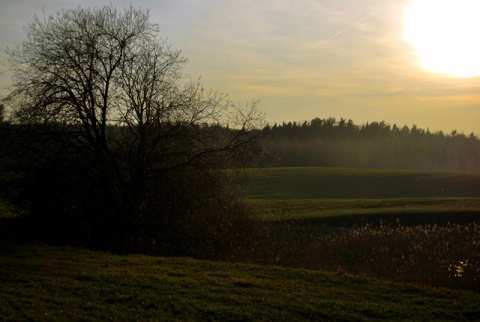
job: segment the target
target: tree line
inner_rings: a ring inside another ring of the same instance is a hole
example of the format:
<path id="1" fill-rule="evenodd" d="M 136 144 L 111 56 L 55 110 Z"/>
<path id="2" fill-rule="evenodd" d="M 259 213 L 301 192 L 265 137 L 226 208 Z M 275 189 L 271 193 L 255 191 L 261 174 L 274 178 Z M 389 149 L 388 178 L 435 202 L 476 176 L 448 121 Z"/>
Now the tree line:
<path id="1" fill-rule="evenodd" d="M 473 132 L 467 136 L 454 130 L 447 135 L 441 131 L 433 132 L 413 126 L 392 126 L 385 122 L 372 122 L 360 125 L 356 124 L 350 119 L 341 118 L 339 121 L 332 117 L 324 119 L 316 118 L 302 123 L 292 122 L 264 126 L 264 131 L 269 137 L 268 152 L 276 156 L 276 166 L 324 166 L 421 170 L 463 172 L 480 172 L 480 141 Z"/>

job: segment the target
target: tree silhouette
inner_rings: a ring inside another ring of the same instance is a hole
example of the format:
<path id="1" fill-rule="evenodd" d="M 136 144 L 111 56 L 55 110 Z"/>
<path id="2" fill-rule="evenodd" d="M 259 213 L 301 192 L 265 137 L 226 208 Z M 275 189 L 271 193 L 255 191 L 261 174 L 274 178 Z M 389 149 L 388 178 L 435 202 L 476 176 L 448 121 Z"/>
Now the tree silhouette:
<path id="1" fill-rule="evenodd" d="M 114 248 L 130 248 L 141 240 L 158 238 L 153 231 L 150 236 L 140 236 L 158 218 L 171 217 L 182 208 L 187 213 L 200 210 L 194 208 L 197 195 L 186 191 L 198 184 L 205 189 L 218 185 L 219 169 L 236 166 L 242 161 L 251 162 L 251 157 L 262 152 L 259 128 L 263 121 L 261 114 L 256 111 L 256 101 L 243 107 L 233 104 L 225 95 L 204 89 L 198 81 L 189 80 L 182 71 L 186 61 L 177 50 L 173 50 L 159 35 L 159 27 L 149 21 L 149 12 L 135 9 L 118 10 L 110 5 L 101 8 L 62 10 L 55 15 L 44 19 L 35 16 L 33 22 L 26 27 L 27 39 L 16 48 L 8 51 L 10 65 L 13 72 L 13 89 L 4 101 L 13 111 L 13 122 L 27 127 L 29 148 L 22 148 L 32 161 L 22 165 L 37 171 L 22 171 L 35 177 L 37 200 L 32 199 L 29 205 L 30 211 L 45 214 L 50 212 L 61 213 L 62 218 L 75 216 L 68 224 L 77 222 L 83 239 L 98 239 L 95 244 L 109 243 Z M 49 198 L 66 199 L 47 206 Z M 218 186 L 212 192 L 218 195 L 212 199 L 222 199 Z M 214 123 L 230 129 L 223 131 L 215 130 Z M 166 206 L 175 199 L 179 206 Z M 49 180 L 52 186 L 43 188 Z"/>

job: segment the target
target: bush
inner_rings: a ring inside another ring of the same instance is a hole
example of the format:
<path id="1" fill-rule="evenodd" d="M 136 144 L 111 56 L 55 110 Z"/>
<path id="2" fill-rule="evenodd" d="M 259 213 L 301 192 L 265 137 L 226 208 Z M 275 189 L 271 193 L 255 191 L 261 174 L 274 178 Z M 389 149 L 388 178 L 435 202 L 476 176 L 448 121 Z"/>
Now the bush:
<path id="1" fill-rule="evenodd" d="M 157 181 L 153 186 L 156 190 L 146 202 L 146 211 L 142 221 L 139 240 L 142 248 L 147 248 L 152 253 L 167 256 L 185 256 L 197 258 L 218 260 L 237 256 L 251 240 L 256 224 L 253 208 L 249 206 L 246 200 L 228 190 L 225 184 L 223 172 L 191 170 L 180 174 L 176 174 L 174 179 Z M 161 193 L 158 189 L 162 189 Z"/>
<path id="2" fill-rule="evenodd" d="M 135 190 L 128 186 L 128 192 L 137 192 L 122 195 L 121 185 L 112 186 L 117 189 L 99 193 L 102 185 L 89 158 L 76 158 L 74 145 L 66 141 L 63 145 L 46 135 L 47 129 L 16 126 L 4 126 L 0 132 L 5 149 L 1 153 L 0 164 L 3 176 L 0 181 L 6 193 L 5 197 L 17 210 L 32 236 L 54 244 L 66 244 L 123 253 L 139 252 L 172 256 L 189 256 L 199 258 L 222 259 L 246 242 L 255 227 L 253 211 L 242 197 L 228 190 L 227 171 L 206 167 L 187 167 L 167 172 L 162 169 L 154 169 L 150 171 L 148 180 L 141 184 L 142 189 Z M 115 198 L 107 199 L 110 194 Z M 128 198 L 139 198 L 133 201 Z"/>

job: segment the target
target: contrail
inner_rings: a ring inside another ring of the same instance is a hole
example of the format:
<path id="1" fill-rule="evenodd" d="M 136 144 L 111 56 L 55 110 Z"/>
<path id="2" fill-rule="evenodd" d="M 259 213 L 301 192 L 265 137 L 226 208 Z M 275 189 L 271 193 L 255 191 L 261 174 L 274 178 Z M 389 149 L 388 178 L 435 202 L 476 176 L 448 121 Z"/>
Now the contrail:
<path id="1" fill-rule="evenodd" d="M 324 43 L 339 36 L 345 32 L 353 28 L 363 22 L 367 20 L 381 12 L 384 8 L 385 7 L 381 7 L 380 9 L 370 14 L 350 25 L 345 28 L 326 38 L 320 41 L 316 44 L 311 47 L 312 49 L 320 46 Z"/>

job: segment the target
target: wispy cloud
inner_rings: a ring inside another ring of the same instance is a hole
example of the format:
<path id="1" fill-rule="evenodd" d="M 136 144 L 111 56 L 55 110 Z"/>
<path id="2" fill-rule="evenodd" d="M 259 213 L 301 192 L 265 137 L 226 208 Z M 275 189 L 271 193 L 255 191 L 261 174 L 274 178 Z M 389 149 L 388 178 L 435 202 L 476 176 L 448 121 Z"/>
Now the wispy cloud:
<path id="1" fill-rule="evenodd" d="M 234 100 L 260 99 L 269 119 L 275 121 L 323 116 L 350 117 L 358 121 L 383 119 L 391 123 L 428 123 L 443 124 L 435 114 L 435 106 L 442 111 L 442 117 L 452 111 L 451 120 L 459 120 L 458 110 L 472 114 L 463 121 L 464 130 L 480 132 L 478 113 L 473 111 L 476 105 L 480 111 L 478 92 L 478 79 L 465 80 L 451 79 L 433 75 L 419 69 L 413 50 L 402 39 L 402 11 L 410 0 L 307 0 L 301 1 L 279 0 L 160 0 L 137 0 L 132 6 L 150 9 L 152 20 L 160 25 L 162 31 L 174 48 L 181 49 L 190 62 L 186 70 L 194 77 L 201 76 L 205 84 L 226 93 Z M 21 26 L 31 21 L 34 12 L 41 13 L 42 8 L 51 14 L 61 7 L 94 6 L 109 4 L 111 0 L 59 0 L 45 1 L 23 0 L 3 0 L 0 4 L 0 45 L 4 47 L 20 40 L 24 36 Z M 119 0 L 112 4 L 126 8 L 131 2 Z"/>

